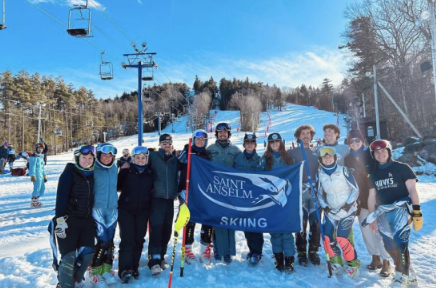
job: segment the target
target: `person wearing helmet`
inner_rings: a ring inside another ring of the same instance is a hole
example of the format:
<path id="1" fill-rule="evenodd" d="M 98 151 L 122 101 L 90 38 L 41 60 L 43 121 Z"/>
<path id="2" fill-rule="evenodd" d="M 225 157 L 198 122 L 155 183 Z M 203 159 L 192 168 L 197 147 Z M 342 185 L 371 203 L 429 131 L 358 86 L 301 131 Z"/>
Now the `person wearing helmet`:
<path id="1" fill-rule="evenodd" d="M 16 153 L 14 148 L 12 144 L 9 143 L 8 146 L 8 156 L 7 160 L 9 164 L 9 168 L 11 172 L 13 168 L 13 164 L 16 159 Z"/>
<path id="2" fill-rule="evenodd" d="M 7 162 L 8 154 L 8 141 L 7 143 L 5 140 L 4 145 L 0 146 L 0 174 L 4 174 L 4 169 Z"/>
<path id="3" fill-rule="evenodd" d="M 208 146 L 206 150 L 210 157 L 211 161 L 228 167 L 233 167 L 236 157 L 242 151 L 230 141 L 231 133 L 231 126 L 227 123 L 218 123 L 215 129 L 216 142 Z M 236 255 L 235 232 L 236 231 L 227 229 L 215 227 L 215 233 L 214 254 L 215 260 L 220 261 L 224 257 L 225 263 L 230 264 L 232 261 L 232 255 Z"/>
<path id="4" fill-rule="evenodd" d="M 125 163 L 131 163 L 132 161 L 132 157 L 131 157 L 129 149 L 125 148 L 122 152 L 123 156 L 118 159 L 117 163 L 117 167 L 120 169 L 123 165 Z"/>
<path id="5" fill-rule="evenodd" d="M 211 261 L 212 237 L 213 227 L 208 225 L 201 225 L 200 254 L 200 260 L 204 263 L 208 265 Z M 210 158 L 206 151 L 208 140 L 208 135 L 206 131 L 199 128 L 192 133 L 192 143 L 191 154 L 196 155 L 205 159 L 210 160 Z M 178 158 L 181 163 L 181 171 L 178 188 L 179 190 L 179 201 L 183 204 L 185 200 L 187 171 L 188 158 L 189 144 L 186 144 L 183 151 L 180 154 Z M 185 258 L 187 262 L 195 260 L 195 255 L 193 252 L 192 246 L 194 242 L 195 222 L 189 222 L 186 227 L 185 252 Z"/>
<path id="6" fill-rule="evenodd" d="M 35 151 L 32 156 L 29 157 L 29 174 L 31 182 L 33 182 L 33 190 L 31 199 L 31 203 L 30 208 L 38 208 L 43 205 L 39 202 L 39 198 L 44 195 L 45 189 L 45 183 L 47 180 L 46 174 L 44 168 L 44 159 L 43 150 L 44 148 L 42 143 L 37 143 L 35 146 Z"/>
<path id="7" fill-rule="evenodd" d="M 270 239 L 275 261 L 274 265 L 277 270 L 281 272 L 291 273 L 294 271 L 295 253 L 295 246 L 293 233 L 270 233 L 271 237 Z M 278 133 L 270 133 L 267 139 L 268 141 L 267 148 L 262 158 L 261 166 L 267 171 L 293 164 L 293 160 L 286 151 L 284 143 L 280 134 Z"/>
<path id="8" fill-rule="evenodd" d="M 371 157 L 369 147 L 365 145 L 363 133 L 359 130 L 351 130 L 347 137 L 347 143 L 350 148 L 350 154 L 345 157 L 345 165 L 353 175 L 359 187 L 360 192 L 359 194 L 357 216 L 360 224 L 369 214 L 368 206 L 369 186 L 370 185 L 368 177 L 372 172 L 376 165 L 375 160 Z M 364 242 L 369 254 L 373 257 L 371 262 L 366 269 L 374 271 L 381 268 L 379 275 L 383 277 L 389 277 L 391 274 L 390 261 L 389 263 L 390 256 L 384 247 L 381 235 L 377 232 L 373 232 L 369 226 L 365 226 L 359 225 L 361 230 Z"/>
<path id="9" fill-rule="evenodd" d="M 117 186 L 118 170 L 115 164 L 115 158 L 118 150 L 110 143 L 102 143 L 97 146 L 96 164 L 94 170 L 94 205 L 92 213 L 96 224 L 97 242 L 95 246 L 95 255 L 91 267 L 91 272 L 92 282 L 98 288 L 105 288 L 106 284 L 111 285 L 118 282 L 112 269 L 114 254 L 114 238 L 118 215 L 117 203 L 118 199 L 117 190 Z"/>
<path id="10" fill-rule="evenodd" d="M 132 149 L 132 153 L 133 161 L 128 168 L 122 168 L 118 175 L 117 190 L 121 192 L 118 202 L 118 209 L 119 213 L 118 220 L 121 240 L 119 246 L 118 275 L 123 283 L 128 283 L 132 277 L 138 280 L 139 276 L 139 265 L 147 231 L 147 225 L 150 217 L 151 203 L 154 179 L 148 165 L 149 152 L 147 147 L 137 146 Z"/>
<path id="11" fill-rule="evenodd" d="M 308 265 L 308 258 L 313 265 L 320 265 L 320 258 L 318 254 L 320 246 L 320 230 L 312 195 L 308 176 L 305 169 L 303 169 L 302 189 L 303 223 L 302 233 L 296 233 L 296 242 L 298 262 L 300 266 L 307 267 Z M 314 179 L 319 167 L 318 157 L 315 149 L 310 147 L 310 144 L 315 134 L 314 128 L 310 125 L 300 125 L 294 134 L 300 146 L 296 149 L 292 149 L 288 150 L 288 153 L 295 163 L 300 163 L 304 161 L 303 155 L 301 149 L 301 141 L 307 158 L 307 163 L 310 173 L 311 179 Z M 306 230 L 309 223 L 309 230 L 308 240 Z"/>
<path id="12" fill-rule="evenodd" d="M 320 168 L 316 176 L 317 184 L 317 196 L 319 205 L 324 211 L 325 215 L 322 223 L 327 245 L 326 248 L 331 260 L 333 273 L 336 274 L 342 271 L 343 264 L 340 250 L 337 244 L 338 243 L 343 252 L 343 257 L 347 262 L 347 266 L 345 270 L 348 276 L 352 278 L 359 274 L 360 263 L 357 257 L 357 253 L 348 238 L 350 233 L 352 224 L 356 215 L 357 207 L 357 201 L 359 194 L 359 189 L 353 175 L 349 172 L 347 168 L 338 164 L 337 154 L 334 148 L 329 146 L 323 146 L 318 151 L 318 155 L 320 164 Z M 336 235 L 336 240 L 333 236 Z"/>
<path id="13" fill-rule="evenodd" d="M 369 191 L 368 206 L 370 214 L 361 224 L 365 226 L 369 223 L 372 230 L 374 231 L 378 230 L 382 236 L 383 242 L 386 250 L 394 260 L 395 268 L 395 275 L 393 279 L 393 284 L 395 287 L 418 286 L 417 278 L 414 270 L 411 264 L 410 256 L 408 247 L 411 230 L 409 223 L 413 222 L 413 228 L 417 231 L 421 229 L 423 224 L 423 220 L 419 197 L 416 186 L 417 178 L 414 172 L 407 164 L 396 161 L 392 159 L 392 147 L 389 141 L 385 140 L 375 140 L 370 145 L 371 156 L 377 161 L 377 165 L 371 175 L 371 186 Z"/>
<path id="14" fill-rule="evenodd" d="M 84 284 L 82 280 L 92 261 L 94 253 L 95 221 L 92 216 L 94 201 L 94 163 L 96 151 L 94 146 L 78 146 L 74 152 L 74 163 L 68 163 L 60 176 L 56 195 L 55 216 L 52 220 L 49 226 L 49 230 L 53 236 L 56 235 L 60 253 L 61 254 L 60 265 L 55 260 L 53 264 L 59 267 L 57 269 L 59 282 L 57 287 L 83 287 Z"/>
<path id="15" fill-rule="evenodd" d="M 243 146 L 245 149 L 244 151 L 236 156 L 235 162 L 233 168 L 244 171 L 259 171 L 263 170 L 260 165 L 261 157 L 257 154 L 256 149 L 257 146 L 256 139 L 257 138 L 255 133 L 246 133 L 244 137 L 244 141 Z M 263 233 L 249 232 L 244 232 L 249 250 L 247 257 L 250 265 L 255 266 L 258 264 L 262 256 L 263 246 L 264 242 Z"/>

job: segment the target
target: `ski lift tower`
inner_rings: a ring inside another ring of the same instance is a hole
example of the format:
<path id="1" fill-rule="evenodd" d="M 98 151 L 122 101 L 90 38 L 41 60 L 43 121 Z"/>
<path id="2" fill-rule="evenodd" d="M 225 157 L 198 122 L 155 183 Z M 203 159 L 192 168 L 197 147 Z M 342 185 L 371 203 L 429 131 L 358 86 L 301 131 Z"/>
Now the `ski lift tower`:
<path id="1" fill-rule="evenodd" d="M 153 55 L 157 55 L 154 52 L 150 53 L 145 51 L 147 50 L 146 43 L 142 43 L 142 50 L 137 49 L 135 43 L 132 43 L 133 48 L 135 49 L 136 53 L 130 54 L 123 54 L 126 58 L 127 56 L 128 64 L 122 62 L 121 64 L 124 69 L 133 68 L 138 68 L 138 95 L 137 99 L 138 103 L 138 146 L 142 146 L 143 138 L 143 124 L 142 101 L 142 97 L 141 93 L 142 87 L 142 81 L 153 81 L 153 69 L 158 67 L 153 59 Z M 144 74 L 143 73 L 143 69 L 145 69 Z"/>
<path id="2" fill-rule="evenodd" d="M 0 21 L 0 30 L 4 29 L 6 28 L 5 19 L 5 0 L 3 0 L 2 3 L 2 21 Z"/>

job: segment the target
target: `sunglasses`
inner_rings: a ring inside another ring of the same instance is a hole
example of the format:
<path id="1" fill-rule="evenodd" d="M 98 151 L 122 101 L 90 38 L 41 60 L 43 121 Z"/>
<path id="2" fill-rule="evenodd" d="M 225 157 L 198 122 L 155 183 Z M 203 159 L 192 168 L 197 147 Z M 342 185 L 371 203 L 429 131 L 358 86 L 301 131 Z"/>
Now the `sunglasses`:
<path id="1" fill-rule="evenodd" d="M 208 134 L 204 132 L 200 131 L 199 131 L 194 134 L 194 138 L 201 138 L 208 139 Z"/>
<path id="2" fill-rule="evenodd" d="M 171 145 L 172 143 L 172 141 L 162 141 L 161 144 L 164 145 Z"/>
<path id="3" fill-rule="evenodd" d="M 114 146 L 110 145 L 107 145 L 103 146 L 97 147 L 97 151 L 100 152 L 101 152 L 105 154 L 110 154 L 115 155 L 117 154 L 117 150 Z"/>
<path id="4" fill-rule="evenodd" d="M 149 152 L 147 148 L 148 147 L 138 146 L 132 149 L 132 156 L 143 154 L 146 156 L 148 156 Z"/>
<path id="5" fill-rule="evenodd" d="M 357 143 L 357 144 L 361 142 L 361 139 L 357 138 L 352 138 L 351 140 L 350 138 L 349 144 Z"/>
<path id="6" fill-rule="evenodd" d="M 230 131 L 231 129 L 230 125 L 226 123 L 221 123 L 217 125 L 216 130 L 217 131 L 221 131 L 225 130 Z"/>
<path id="7" fill-rule="evenodd" d="M 370 150 L 373 151 L 388 148 L 390 146 L 388 141 L 384 140 L 375 140 L 377 141 L 373 141 L 370 145 Z"/>
<path id="8" fill-rule="evenodd" d="M 332 147 L 326 146 L 328 147 L 323 147 L 318 150 L 318 155 L 319 157 L 323 157 L 327 155 L 332 156 L 334 156 L 336 153 L 335 149 Z"/>

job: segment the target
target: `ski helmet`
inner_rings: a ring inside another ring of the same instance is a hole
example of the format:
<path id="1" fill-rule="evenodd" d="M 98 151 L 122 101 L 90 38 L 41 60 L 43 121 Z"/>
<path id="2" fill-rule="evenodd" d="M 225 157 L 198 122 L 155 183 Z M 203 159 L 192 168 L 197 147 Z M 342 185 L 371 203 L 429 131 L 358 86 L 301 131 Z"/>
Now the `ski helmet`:
<path id="1" fill-rule="evenodd" d="M 391 143 L 387 140 L 386 140 L 380 139 L 382 140 L 377 140 L 373 141 L 370 145 L 370 153 L 372 158 L 375 159 L 374 156 L 374 151 L 376 150 L 387 149 L 389 154 L 388 162 L 389 160 L 390 162 L 392 155 L 392 147 Z"/>
<path id="2" fill-rule="evenodd" d="M 78 146 L 74 151 L 74 155 L 75 165 L 78 169 L 88 171 L 92 171 L 94 168 L 95 161 L 94 159 L 94 162 L 92 166 L 88 168 L 85 168 L 81 167 L 79 163 L 80 163 L 79 160 L 80 155 L 86 155 L 91 154 L 94 158 L 95 159 L 96 155 L 96 150 L 94 146 L 90 145 L 80 145 L 82 146 Z"/>
<path id="3" fill-rule="evenodd" d="M 204 147 L 207 147 L 208 143 L 208 135 L 206 131 L 202 129 L 198 129 L 193 132 L 192 137 L 193 141 L 192 144 L 195 145 L 195 139 L 198 138 L 203 138 L 205 140 L 205 144 Z"/>
<path id="4" fill-rule="evenodd" d="M 333 146 L 322 146 L 317 150 L 318 160 L 319 162 L 322 167 L 326 168 L 323 164 L 321 158 L 327 155 L 333 156 L 334 157 L 335 167 L 332 168 L 332 169 L 336 167 L 337 161 L 337 154 Z"/>
<path id="5" fill-rule="evenodd" d="M 218 132 L 221 131 L 226 130 L 228 132 L 228 136 L 230 139 L 231 135 L 231 126 L 227 123 L 223 122 L 216 124 L 215 132 L 215 136 L 218 137 Z"/>
<path id="6" fill-rule="evenodd" d="M 113 166 L 115 162 L 115 157 L 117 153 L 117 149 L 112 144 L 108 143 L 103 143 L 98 145 L 96 151 L 97 151 L 96 160 L 99 165 L 107 169 Z M 101 156 L 102 153 L 107 154 L 112 154 L 113 158 L 111 162 L 107 165 L 102 164 L 100 160 Z"/>

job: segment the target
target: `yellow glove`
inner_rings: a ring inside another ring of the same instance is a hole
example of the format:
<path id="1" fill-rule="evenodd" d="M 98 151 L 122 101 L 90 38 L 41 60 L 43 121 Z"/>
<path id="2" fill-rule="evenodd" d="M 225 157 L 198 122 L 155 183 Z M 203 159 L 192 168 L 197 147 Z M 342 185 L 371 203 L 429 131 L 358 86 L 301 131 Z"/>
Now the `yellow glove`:
<path id="1" fill-rule="evenodd" d="M 412 205 L 413 210 L 412 215 L 413 227 L 415 231 L 419 231 L 422 227 L 423 223 L 422 211 L 421 213 L 420 205 Z"/>
<path id="2" fill-rule="evenodd" d="M 36 182 L 36 176 L 31 176 L 31 180 L 30 178 L 31 182 Z"/>

